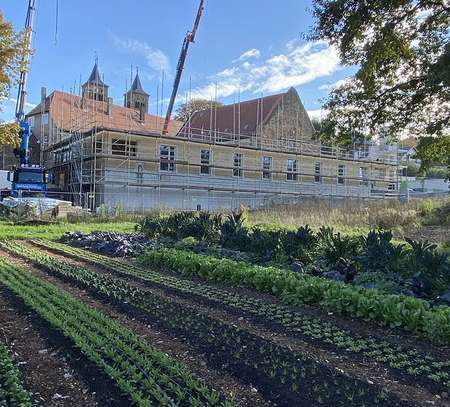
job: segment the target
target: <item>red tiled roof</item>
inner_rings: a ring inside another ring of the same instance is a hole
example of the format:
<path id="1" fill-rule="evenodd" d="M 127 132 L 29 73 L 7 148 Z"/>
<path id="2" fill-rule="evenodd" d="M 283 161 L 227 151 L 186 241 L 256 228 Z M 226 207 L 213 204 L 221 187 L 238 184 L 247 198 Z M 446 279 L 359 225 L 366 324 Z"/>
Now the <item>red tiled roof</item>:
<path id="1" fill-rule="evenodd" d="M 257 126 L 266 122 L 283 98 L 284 94 L 278 94 L 261 98 L 223 106 L 212 109 L 207 109 L 199 111 L 193 114 L 189 125 L 191 129 L 205 130 L 209 131 L 210 129 L 225 133 L 253 135 L 256 134 Z"/>
<path id="2" fill-rule="evenodd" d="M 85 99 L 82 107 L 81 104 L 81 98 L 78 96 L 59 91 L 55 91 L 45 99 L 45 111 L 49 113 L 50 120 L 59 128 L 69 131 L 81 130 L 82 132 L 89 131 L 95 127 L 121 131 L 155 134 L 161 134 L 164 122 L 164 118 L 146 113 L 144 122 L 139 121 L 139 113 L 137 110 L 115 105 L 111 105 L 111 115 L 108 115 L 107 108 L 107 102 L 96 101 L 89 99 Z M 173 136 L 177 134 L 184 123 L 174 120 L 169 123 L 168 135 Z M 32 110 L 26 116 L 36 115 L 41 113 L 41 106 L 40 104 Z"/>

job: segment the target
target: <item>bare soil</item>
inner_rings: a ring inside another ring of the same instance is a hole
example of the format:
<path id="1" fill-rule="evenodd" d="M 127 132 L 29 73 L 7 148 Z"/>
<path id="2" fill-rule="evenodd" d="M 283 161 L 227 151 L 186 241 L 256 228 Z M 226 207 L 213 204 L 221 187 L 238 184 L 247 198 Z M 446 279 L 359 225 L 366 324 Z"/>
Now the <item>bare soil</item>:
<path id="1" fill-rule="evenodd" d="M 263 398 L 256 388 L 251 385 L 244 384 L 232 376 L 221 371 L 217 371 L 209 367 L 206 355 L 198 353 L 183 342 L 183 338 L 169 335 L 147 324 L 136 319 L 134 315 L 127 315 L 106 302 L 100 301 L 86 291 L 52 276 L 31 265 L 26 261 L 14 257 L 8 253 L 0 251 L 0 256 L 13 260 L 16 264 L 30 272 L 34 275 L 53 284 L 66 291 L 84 303 L 101 311 L 118 322 L 130 329 L 149 343 L 179 362 L 185 364 L 189 369 L 209 386 L 221 392 L 228 398 L 232 399 L 241 406 L 258 407 L 274 405 Z"/>
<path id="2" fill-rule="evenodd" d="M 22 373 L 25 385 L 33 395 L 33 398 L 43 406 L 55 407 L 74 406 L 94 407 L 116 405 L 108 390 L 103 389 L 96 377 L 86 374 L 86 370 L 79 358 L 66 350 L 57 336 L 49 335 L 49 332 L 33 313 L 26 310 L 22 303 L 6 290 L 0 290 L 0 334 L 13 354 L 16 361 Z"/>
<path id="3" fill-rule="evenodd" d="M 137 280 L 121 277 L 130 284 L 150 293 L 175 302 L 185 307 L 193 309 L 197 312 L 237 327 L 284 347 L 291 351 L 300 353 L 316 360 L 351 377 L 383 386 L 389 393 L 394 394 L 401 399 L 413 400 L 418 405 L 430 404 L 435 405 L 447 405 L 446 401 L 442 400 L 439 394 L 434 394 L 414 381 L 409 376 L 403 377 L 390 371 L 372 360 L 364 358 L 357 354 L 337 353 L 311 344 L 285 333 L 276 326 L 267 322 L 262 326 L 251 316 L 241 314 L 233 309 L 228 309 L 208 301 L 198 301 L 198 297 L 185 294 L 179 295 L 173 290 L 164 290 L 159 287 L 155 287 Z M 89 268 L 99 273 L 117 275 L 98 268 L 91 263 L 78 260 L 74 263 Z M 67 260 L 65 256 L 52 254 L 56 257 Z M 250 290 L 242 290 L 248 295 Z M 140 315 L 134 314 L 138 319 Z M 256 294 L 251 292 L 252 296 Z"/>

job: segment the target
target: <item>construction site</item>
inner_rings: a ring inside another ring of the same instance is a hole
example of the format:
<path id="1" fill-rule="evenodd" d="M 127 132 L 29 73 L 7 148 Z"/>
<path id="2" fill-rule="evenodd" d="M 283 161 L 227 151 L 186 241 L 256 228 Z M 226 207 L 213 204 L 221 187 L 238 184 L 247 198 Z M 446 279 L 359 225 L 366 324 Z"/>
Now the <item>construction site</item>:
<path id="1" fill-rule="evenodd" d="M 138 74 L 124 98 L 124 106 L 115 105 L 108 95 L 108 87 L 101 78 L 96 64 L 88 81 L 84 84 L 80 95 L 56 91 L 47 97 L 43 91 L 41 104 L 26 115 L 35 135 L 41 140 L 42 162 L 53 175 L 56 190 L 78 205 L 92 209 L 103 205 L 140 211 L 156 208 L 201 209 L 233 208 L 243 205 L 254 207 L 276 202 L 292 201 L 303 196 L 376 197 L 397 190 L 397 171 L 396 154 L 390 150 L 383 151 L 379 146 L 360 146 L 354 150 L 344 150 L 337 147 L 325 146 L 313 140 L 313 127 L 295 89 L 291 89 L 285 93 L 197 112 L 185 123 L 171 120 L 164 135 L 164 118 L 147 113 L 149 95 L 142 89 Z"/>
<path id="2" fill-rule="evenodd" d="M 391 146 L 360 143 L 350 148 L 324 145 L 317 139 L 312 123 L 295 88 L 282 93 L 217 107 L 217 100 L 211 100 L 211 107 L 192 112 L 184 122 L 171 119 L 175 104 L 180 102 L 178 91 L 190 43 L 194 42 L 205 5 L 201 0 L 193 28 L 184 39 L 166 115 L 162 115 L 166 102 L 163 96 L 164 78 L 158 86 L 155 115 L 150 112 L 150 95 L 143 88 L 138 72 L 133 72 L 122 102 L 114 101 L 109 94 L 109 87 L 100 71 L 97 59 L 88 79 L 73 87 L 69 93 L 57 90 L 48 95 L 45 87 L 41 88 L 41 102 L 23 117 L 38 145 L 40 166 L 50 175 L 47 196 L 65 200 L 89 210 L 119 208 L 139 212 L 161 208 L 196 210 L 234 209 L 242 205 L 255 208 L 273 204 L 297 202 L 304 197 L 369 198 L 397 196 L 399 188 L 397 151 Z M 186 97 L 186 106 L 192 102 L 189 92 Z"/>

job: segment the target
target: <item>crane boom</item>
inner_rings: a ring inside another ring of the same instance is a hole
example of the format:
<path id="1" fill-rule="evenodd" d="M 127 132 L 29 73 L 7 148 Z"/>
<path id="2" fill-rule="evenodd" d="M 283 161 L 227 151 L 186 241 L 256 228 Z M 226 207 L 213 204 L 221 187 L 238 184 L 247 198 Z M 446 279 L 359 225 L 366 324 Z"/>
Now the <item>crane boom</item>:
<path id="1" fill-rule="evenodd" d="M 25 27 L 24 50 L 22 59 L 21 64 L 22 68 L 21 69 L 18 88 L 18 95 L 16 105 L 15 116 L 16 114 L 16 120 L 20 122 L 24 117 L 24 111 L 26 100 L 27 95 L 28 77 L 28 68 L 31 51 L 32 36 L 33 30 L 35 11 L 35 0 L 29 0 L 28 8 L 25 23 Z"/>
<path id="2" fill-rule="evenodd" d="M 175 78 L 171 97 L 169 102 L 168 109 L 166 115 L 164 124 L 162 134 L 167 134 L 168 130 L 168 126 L 171 119 L 173 109 L 178 91 L 179 86 L 187 55 L 190 43 L 194 43 L 196 34 L 199 26 L 200 21 L 204 8 L 204 0 L 201 0 L 200 3 L 197 14 L 192 31 L 188 32 L 184 39 L 180 55 L 177 66 L 176 74 Z"/>
<path id="3" fill-rule="evenodd" d="M 13 196 L 22 197 L 26 194 L 45 194 L 47 189 L 46 185 L 48 178 L 45 169 L 39 166 L 30 164 L 30 150 L 29 143 L 31 135 L 31 131 L 29 123 L 25 119 L 25 108 L 28 85 L 28 68 L 30 60 L 31 48 L 36 0 L 29 0 L 25 24 L 25 32 L 24 45 L 18 89 L 18 94 L 15 113 L 16 121 L 19 125 L 19 135 L 21 142 L 20 147 L 14 150 L 16 156 L 20 157 L 20 166 L 12 171 L 8 173 L 8 179 L 11 183 Z"/>

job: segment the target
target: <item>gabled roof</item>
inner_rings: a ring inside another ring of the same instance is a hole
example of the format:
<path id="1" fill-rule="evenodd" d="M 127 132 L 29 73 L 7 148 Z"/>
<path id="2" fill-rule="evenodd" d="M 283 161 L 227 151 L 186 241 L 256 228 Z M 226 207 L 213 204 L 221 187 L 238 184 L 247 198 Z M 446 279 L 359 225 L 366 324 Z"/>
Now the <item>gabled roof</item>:
<path id="1" fill-rule="evenodd" d="M 86 83 L 84 84 L 89 83 L 95 84 L 106 87 L 108 86 L 102 81 L 99 70 L 97 62 L 96 62 L 88 79 Z"/>
<path id="2" fill-rule="evenodd" d="M 257 127 L 268 120 L 283 98 L 283 93 L 257 99 L 236 103 L 215 108 L 202 110 L 194 113 L 191 118 L 189 125 L 191 129 L 204 130 L 216 129 L 218 132 L 234 134 L 248 135 L 252 135 L 256 134 Z"/>
<path id="3" fill-rule="evenodd" d="M 164 122 L 164 118 L 156 115 L 146 114 L 144 122 L 140 120 L 140 113 L 135 109 L 115 105 L 111 105 L 111 115 L 108 114 L 108 102 L 96 101 L 88 98 L 84 99 L 82 105 L 82 100 L 79 96 L 59 91 L 55 91 L 44 100 L 44 112 L 49 114 L 49 119 L 55 126 L 68 132 L 78 130 L 84 132 L 88 132 L 94 128 L 104 129 L 147 135 L 161 134 Z M 169 122 L 168 136 L 175 136 L 181 128 L 184 123 L 174 120 Z M 26 115 L 27 117 L 41 114 L 41 103 Z"/>
<path id="4" fill-rule="evenodd" d="M 147 96 L 149 96 L 143 89 L 138 73 L 136 73 L 136 75 L 129 91 L 128 92 L 138 93 Z"/>

